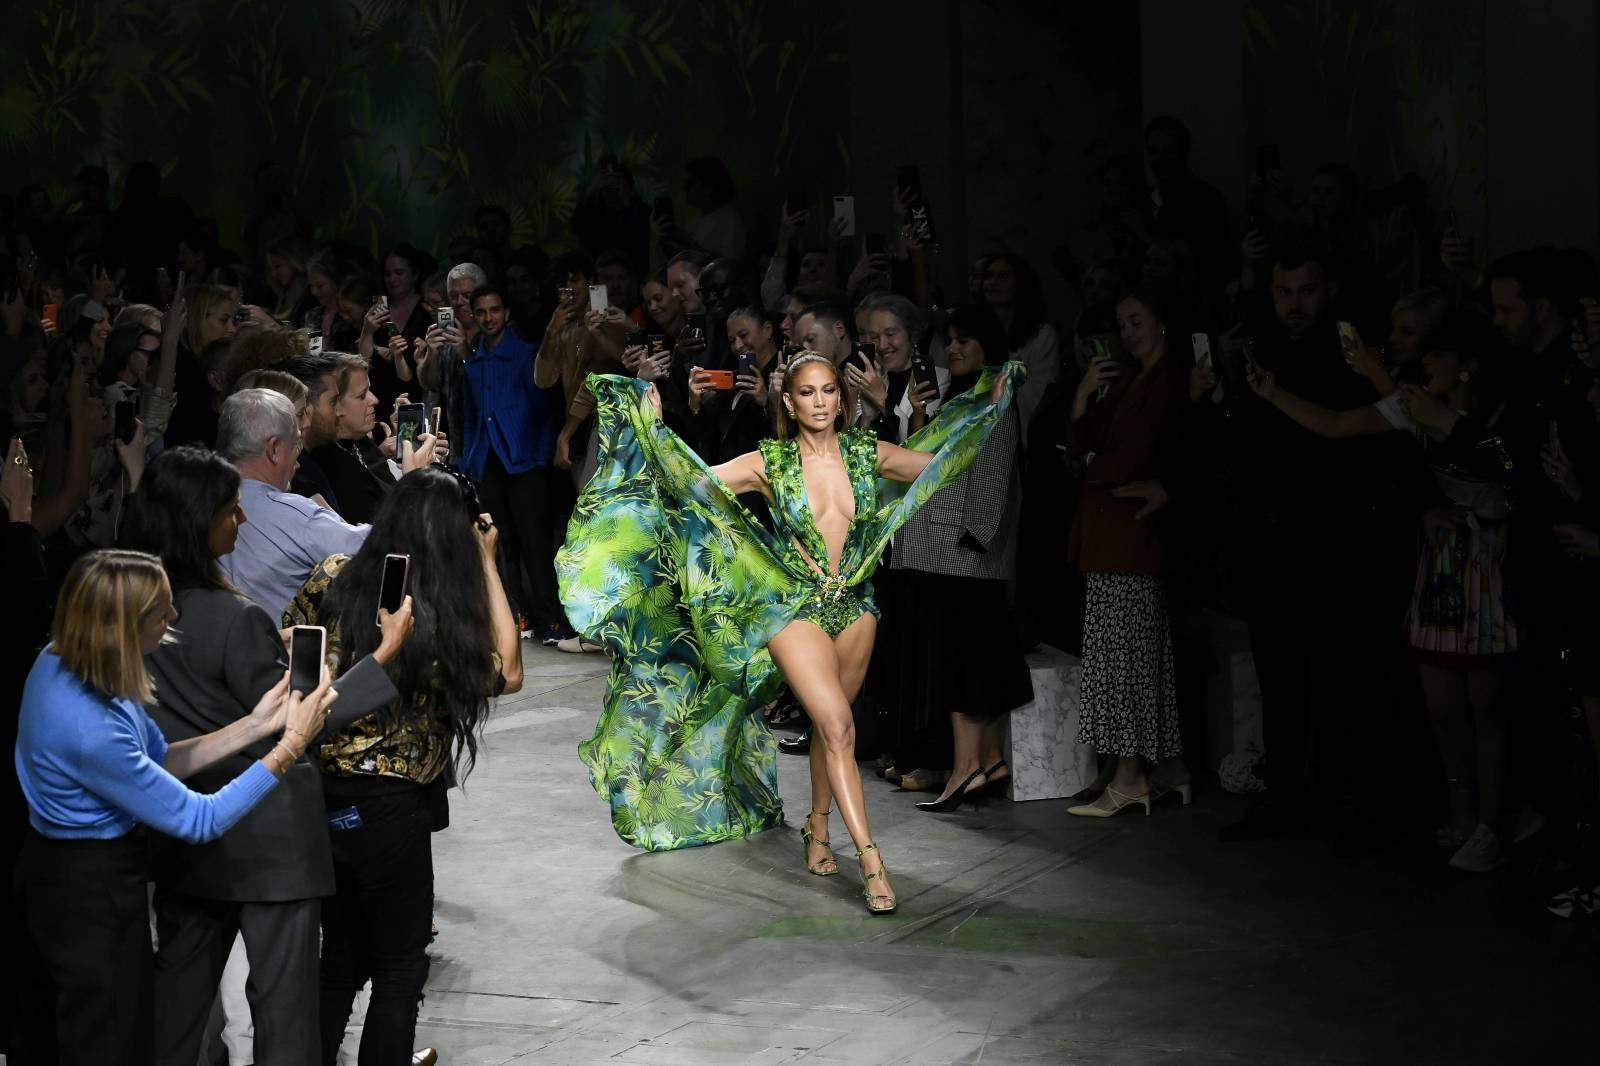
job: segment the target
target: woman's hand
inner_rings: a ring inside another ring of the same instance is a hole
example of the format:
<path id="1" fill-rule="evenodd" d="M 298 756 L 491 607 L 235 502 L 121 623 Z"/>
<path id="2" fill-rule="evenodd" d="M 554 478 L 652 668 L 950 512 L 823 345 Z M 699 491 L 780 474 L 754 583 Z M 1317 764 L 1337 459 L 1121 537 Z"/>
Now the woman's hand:
<path id="1" fill-rule="evenodd" d="M 646 393 L 646 397 L 659 420 L 663 415 L 662 398 L 658 387 L 652 383 Z"/>
<path id="2" fill-rule="evenodd" d="M 481 556 L 486 566 L 493 567 L 495 563 L 499 536 L 499 532 L 493 521 L 492 516 L 486 513 L 482 513 L 478 517 L 475 529 L 479 542 Z"/>
<path id="3" fill-rule="evenodd" d="M 1145 505 L 1134 515 L 1135 521 L 1140 521 L 1162 509 L 1169 501 L 1169 495 L 1163 483 L 1158 479 L 1145 479 L 1124 484 L 1111 489 L 1111 496 L 1120 499 L 1141 499 Z"/>
<path id="4" fill-rule="evenodd" d="M 1552 526 L 1557 541 L 1568 554 L 1577 557 L 1600 558 L 1600 534 L 1590 527 L 1573 523 L 1563 523 Z"/>
<path id="5" fill-rule="evenodd" d="M 779 357 L 774 368 L 768 376 L 768 389 L 769 395 L 778 395 L 782 394 L 786 377 L 787 357 L 780 351 Z"/>
<path id="6" fill-rule="evenodd" d="M 751 398 L 752 402 L 759 407 L 765 407 L 768 397 L 768 391 L 765 379 L 759 370 L 753 370 L 747 374 L 741 374 L 736 377 L 736 388 Z"/>
<path id="7" fill-rule="evenodd" d="M 33 473 L 24 447 L 20 438 L 12 438 L 4 458 L 4 468 L 0 472 L 0 499 L 5 505 L 9 520 L 13 522 L 30 523 L 32 519 L 33 486 Z"/>
<path id="8" fill-rule="evenodd" d="M 691 412 L 698 414 L 704 401 L 705 392 L 711 391 L 709 381 L 702 368 L 692 368 L 688 377 L 688 402 Z"/>
<path id="9" fill-rule="evenodd" d="M 1558 438 L 1545 444 L 1541 451 L 1541 462 L 1546 476 L 1569 500 L 1578 501 L 1584 494 L 1584 487 L 1570 459 L 1564 451 Z"/>
<path id="10" fill-rule="evenodd" d="M 414 630 L 413 599 L 408 594 L 394 613 L 380 609 L 378 613 L 378 622 L 381 632 L 380 643 L 372 654 L 380 665 L 386 665 L 396 658 Z"/>
<path id="11" fill-rule="evenodd" d="M 637 377 L 645 381 L 655 382 L 666 377 L 670 369 L 672 357 L 670 352 L 664 351 L 656 355 L 643 355 L 638 362 L 636 372 Z"/>
<path id="12" fill-rule="evenodd" d="M 248 717 L 253 736 L 258 740 L 281 734 L 287 721 L 288 702 L 284 699 L 288 692 L 291 675 L 286 671 L 281 679 L 262 695 Z"/>
<path id="13" fill-rule="evenodd" d="M 331 705 L 338 699 L 338 692 L 331 687 L 331 677 L 324 666 L 321 680 L 317 688 L 303 697 L 289 688 L 283 698 L 286 719 L 283 729 L 284 742 L 297 756 L 303 754 L 313 739 L 323 731 Z M 287 689 L 287 676 L 284 684 Z"/>
<path id="14" fill-rule="evenodd" d="M 877 253 L 869 255 L 863 254 L 847 279 L 846 292 L 855 292 L 871 278 L 879 276 L 888 277 L 891 269 L 891 258 L 885 253 Z"/>
<path id="15" fill-rule="evenodd" d="M 128 475 L 129 481 L 127 491 L 132 492 L 137 488 L 145 467 L 147 446 L 145 430 L 142 420 L 135 418 L 134 423 L 134 432 L 129 442 L 115 441 L 114 445 L 118 458 Z"/>
<path id="16" fill-rule="evenodd" d="M 364 317 L 362 328 L 363 334 L 369 337 L 377 335 L 388 322 L 392 321 L 389 309 L 384 304 L 375 302 L 369 308 Z"/>
<path id="17" fill-rule="evenodd" d="M 1264 369 L 1252 358 L 1247 365 L 1246 379 L 1252 390 L 1265 401 L 1272 402 L 1276 397 L 1278 392 L 1275 377 L 1271 372 Z"/>
<path id="18" fill-rule="evenodd" d="M 1109 388 L 1113 386 L 1121 375 L 1121 368 L 1114 358 L 1106 357 L 1092 360 L 1078 387 L 1078 394 L 1086 399 L 1097 395 L 1102 387 Z"/>
<path id="19" fill-rule="evenodd" d="M 1370 380 L 1374 380 L 1385 375 L 1385 368 L 1378 352 L 1366 344 L 1357 331 L 1353 337 L 1341 336 L 1340 341 L 1342 352 L 1346 361 L 1356 373 Z"/>
<path id="20" fill-rule="evenodd" d="M 1452 430 L 1459 416 L 1440 399 L 1419 386 L 1405 385 L 1400 388 L 1401 395 L 1400 406 L 1414 422 L 1426 428 L 1433 429 L 1446 434 Z"/>
<path id="21" fill-rule="evenodd" d="M 910 390 L 910 398 L 913 415 L 920 415 L 926 417 L 928 409 L 939 397 L 938 387 L 934 382 L 924 381 L 919 381 L 913 378 Z"/>
<path id="22" fill-rule="evenodd" d="M 583 315 L 583 322 L 585 330 L 593 336 L 599 337 L 607 323 L 607 313 L 603 311 L 587 310 Z"/>
<path id="23" fill-rule="evenodd" d="M 1011 371 L 1009 367 L 1004 367 L 997 376 L 991 392 L 991 405 L 998 404 L 1002 397 Z"/>
<path id="24" fill-rule="evenodd" d="M 555 467 L 563 469 L 570 469 L 572 465 L 570 454 L 571 440 L 571 435 L 563 430 L 556 439 L 552 462 Z"/>
<path id="25" fill-rule="evenodd" d="M 809 217 L 809 211 L 803 209 L 792 212 L 781 213 L 776 245 L 777 255 L 786 255 L 791 248 L 795 235 L 805 223 Z"/>
<path id="26" fill-rule="evenodd" d="M 247 313 L 249 320 L 259 325 L 268 326 L 277 325 L 277 321 L 270 312 L 260 306 L 252 304 L 241 305 L 240 309 Z"/>
<path id="27" fill-rule="evenodd" d="M 624 347 L 621 357 L 622 367 L 638 376 L 639 365 L 647 350 L 645 346 L 639 345 L 629 345 Z"/>
<path id="28" fill-rule="evenodd" d="M 434 462 L 438 453 L 439 439 L 436 434 L 420 434 L 413 443 L 408 443 L 402 446 L 399 460 L 403 474 L 427 467 Z"/>
<path id="29" fill-rule="evenodd" d="M 162 325 L 162 334 L 163 340 L 169 336 L 175 336 L 181 333 L 186 326 L 188 310 L 186 299 L 180 289 L 174 297 L 163 318 Z"/>
<path id="30" fill-rule="evenodd" d="M 846 383 L 859 394 L 866 405 L 881 413 L 887 408 L 887 383 L 876 360 L 868 362 L 865 371 L 855 361 L 846 361 L 845 366 Z"/>
<path id="31" fill-rule="evenodd" d="M 1213 393 L 1218 383 L 1217 375 L 1212 362 L 1212 357 L 1209 352 L 1194 364 L 1189 376 L 1189 397 L 1191 402 L 1198 403 Z"/>

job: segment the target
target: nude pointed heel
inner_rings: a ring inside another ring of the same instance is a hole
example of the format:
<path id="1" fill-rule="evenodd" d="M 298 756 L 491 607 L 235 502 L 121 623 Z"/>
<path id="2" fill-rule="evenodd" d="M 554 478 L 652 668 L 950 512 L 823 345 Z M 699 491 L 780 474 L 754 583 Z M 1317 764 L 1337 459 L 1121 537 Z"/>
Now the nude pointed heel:
<path id="1" fill-rule="evenodd" d="M 1147 817 L 1151 814 L 1151 797 L 1149 793 L 1137 796 L 1122 793 L 1113 786 L 1108 786 L 1105 794 L 1111 797 L 1113 806 L 1108 809 L 1089 804 L 1071 807 L 1067 810 L 1069 815 L 1098 818 L 1109 818 L 1137 805 L 1142 805 Z"/>

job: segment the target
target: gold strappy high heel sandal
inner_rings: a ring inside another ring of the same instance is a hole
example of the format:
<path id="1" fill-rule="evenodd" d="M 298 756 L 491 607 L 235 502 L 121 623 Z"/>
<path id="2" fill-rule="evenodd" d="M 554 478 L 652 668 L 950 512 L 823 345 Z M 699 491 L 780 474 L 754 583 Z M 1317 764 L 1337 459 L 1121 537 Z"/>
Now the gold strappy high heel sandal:
<path id="1" fill-rule="evenodd" d="M 870 883 L 875 879 L 885 879 L 885 871 L 880 855 L 880 868 L 872 873 L 866 873 L 862 862 L 862 870 L 864 886 L 862 892 L 869 912 L 873 914 L 886 914 L 894 912 L 897 907 L 897 898 L 892 895 L 873 893 Z M 866 852 L 878 849 L 876 843 L 870 843 L 858 851 L 858 862 L 864 859 Z"/>
<path id="2" fill-rule="evenodd" d="M 811 816 L 826 816 L 831 814 L 831 808 L 823 812 L 810 812 L 803 824 L 801 832 L 803 843 L 803 859 L 810 873 L 817 876 L 834 876 L 840 872 L 837 862 L 831 852 L 831 844 L 829 840 L 816 838 L 811 829 L 809 822 Z M 830 853 L 813 864 L 809 860 L 809 849 L 813 844 L 826 848 Z"/>

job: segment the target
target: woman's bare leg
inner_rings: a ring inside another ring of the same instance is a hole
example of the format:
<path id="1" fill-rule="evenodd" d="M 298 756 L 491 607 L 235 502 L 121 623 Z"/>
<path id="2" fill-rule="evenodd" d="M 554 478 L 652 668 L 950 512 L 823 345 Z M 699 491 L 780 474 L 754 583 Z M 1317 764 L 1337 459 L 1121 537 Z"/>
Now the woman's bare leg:
<path id="1" fill-rule="evenodd" d="M 814 841 L 807 849 L 805 859 L 808 867 L 820 867 L 824 871 L 837 868 L 836 862 L 833 866 L 826 865 L 832 861 L 828 814 L 833 806 L 833 792 L 828 780 L 827 753 L 826 742 L 820 730 L 812 728 L 809 751 L 809 766 L 812 798 L 807 824 L 814 836 Z M 830 841 L 829 847 L 824 847 L 820 841 Z"/>
<path id="2" fill-rule="evenodd" d="M 951 721 L 953 740 L 953 761 L 950 776 L 939 799 L 943 800 L 964 784 L 977 771 L 977 776 L 971 780 L 970 789 L 976 789 L 986 783 L 987 778 L 980 771 L 993 764 L 982 762 L 981 756 L 985 727 L 984 720 L 956 712 L 951 712 Z"/>
<path id="3" fill-rule="evenodd" d="M 826 779 L 835 803 L 858 850 L 872 842 L 859 771 L 854 759 L 855 733 L 850 701 L 864 680 L 877 620 L 867 613 L 832 641 L 815 624 L 796 620 L 772 639 L 768 649 L 813 723 L 812 744 L 823 741 Z M 871 874 L 882 865 L 877 851 L 867 853 L 864 871 Z M 874 892 L 893 894 L 886 879 L 875 882 Z M 812 809 L 821 809 L 814 801 Z"/>
<path id="4" fill-rule="evenodd" d="M 1474 786 L 1476 775 L 1475 741 L 1470 720 L 1466 679 L 1463 672 L 1425 663 L 1417 667 L 1424 694 L 1428 716 L 1447 777 L 1447 798 L 1451 830 L 1463 838 L 1471 833 L 1479 820 L 1478 809 L 1474 803 Z"/>

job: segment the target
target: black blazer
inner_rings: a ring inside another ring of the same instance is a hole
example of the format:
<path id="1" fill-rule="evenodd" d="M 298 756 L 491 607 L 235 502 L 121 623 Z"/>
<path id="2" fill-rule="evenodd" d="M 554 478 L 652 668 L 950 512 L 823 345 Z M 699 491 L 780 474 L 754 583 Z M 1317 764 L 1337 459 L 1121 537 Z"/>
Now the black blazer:
<path id="1" fill-rule="evenodd" d="M 335 887 L 320 772 L 308 759 L 300 759 L 262 801 L 220 839 L 195 846 L 157 835 L 153 849 L 156 880 L 181 894 L 206 899 L 260 902 L 290 901 L 332 895 Z M 266 611 L 230 591 L 187 588 L 175 593 L 175 639 L 146 658 L 158 701 L 150 712 L 170 742 L 209 733 L 249 714 L 262 694 L 280 680 L 287 667 L 287 655 L 276 626 Z M 332 732 L 399 697 L 384 668 L 368 656 L 338 679 L 338 695 L 326 727 Z M 187 783 L 198 792 L 211 793 L 220 788 L 271 750 L 276 738 L 264 740 L 193 776 Z"/>

